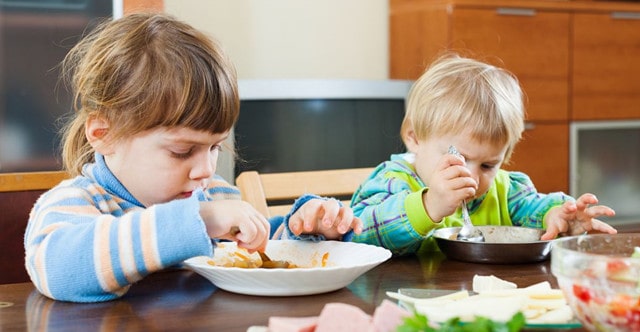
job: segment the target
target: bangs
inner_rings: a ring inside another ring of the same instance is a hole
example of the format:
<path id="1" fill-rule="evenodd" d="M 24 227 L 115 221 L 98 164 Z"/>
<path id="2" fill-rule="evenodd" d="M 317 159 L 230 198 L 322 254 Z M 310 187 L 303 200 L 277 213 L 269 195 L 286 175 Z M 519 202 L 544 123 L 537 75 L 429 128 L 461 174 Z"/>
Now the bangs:
<path id="1" fill-rule="evenodd" d="M 159 89 L 164 90 L 162 94 L 162 102 L 157 104 L 154 108 L 158 112 L 150 117 L 156 117 L 156 123 L 150 124 L 151 127 L 160 126 L 172 127 L 180 126 L 199 131 L 206 131 L 212 133 L 221 133 L 230 130 L 238 118 L 239 112 L 239 99 L 237 93 L 237 88 L 235 80 L 220 80 L 220 78 L 210 74 L 215 69 L 209 69 L 204 72 L 195 70 L 185 77 L 177 78 L 160 83 Z M 172 73 L 176 75 L 190 73 L 184 72 Z"/>
<path id="2" fill-rule="evenodd" d="M 164 77 L 168 79 L 152 81 L 153 87 L 143 94 L 144 98 L 149 100 L 141 104 L 152 105 L 153 110 L 147 110 L 147 114 L 156 121 L 148 124 L 149 128 L 157 126 L 181 126 L 200 131 L 207 131 L 211 133 L 221 133 L 229 130 L 235 122 L 239 114 L 239 100 L 235 75 L 216 61 L 212 61 L 211 55 L 202 50 L 194 54 L 193 49 L 190 56 L 180 56 L 180 52 L 175 52 L 173 56 L 158 58 L 161 53 L 149 54 L 150 65 L 155 63 L 155 77 Z"/>
<path id="3" fill-rule="evenodd" d="M 175 22 L 170 25 L 158 20 L 144 32 L 132 31 L 143 36 L 123 48 L 137 49 L 128 53 L 137 57 L 124 60 L 120 58 L 121 65 L 110 80 L 117 91 L 113 95 L 112 111 L 107 115 L 113 123 L 119 123 L 122 130 L 117 135 L 136 133 L 157 127 L 184 127 L 199 131 L 206 131 L 210 133 L 222 133 L 230 130 L 239 116 L 239 100 L 235 69 L 231 62 L 219 51 L 217 46 L 201 32 L 181 26 Z M 138 82 L 147 82 L 146 86 L 139 86 Z M 162 29 L 152 27 L 163 24 Z"/>

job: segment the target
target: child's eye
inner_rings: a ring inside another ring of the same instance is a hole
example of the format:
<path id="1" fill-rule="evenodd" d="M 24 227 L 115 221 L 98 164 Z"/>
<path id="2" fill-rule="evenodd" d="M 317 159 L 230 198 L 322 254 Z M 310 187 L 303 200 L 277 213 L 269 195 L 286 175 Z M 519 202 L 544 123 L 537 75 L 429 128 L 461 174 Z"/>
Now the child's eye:
<path id="1" fill-rule="evenodd" d="M 220 151 L 222 149 L 222 145 L 221 144 L 218 144 L 211 146 L 210 150 L 213 151 L 217 151 L 215 150 Z"/>
<path id="2" fill-rule="evenodd" d="M 482 164 L 481 167 L 486 170 L 493 170 L 495 167 L 495 165 L 491 164 Z"/>
<path id="3" fill-rule="evenodd" d="M 192 155 L 193 149 L 189 149 L 188 151 L 184 152 L 171 151 L 172 158 L 173 157 L 179 159 L 187 159 Z"/>

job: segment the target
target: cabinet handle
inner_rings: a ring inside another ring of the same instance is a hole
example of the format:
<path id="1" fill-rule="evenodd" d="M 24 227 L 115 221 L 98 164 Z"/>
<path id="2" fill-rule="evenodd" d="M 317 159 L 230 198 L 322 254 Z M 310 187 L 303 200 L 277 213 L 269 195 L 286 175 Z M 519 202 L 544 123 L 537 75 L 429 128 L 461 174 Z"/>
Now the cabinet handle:
<path id="1" fill-rule="evenodd" d="M 536 10 L 534 9 L 520 8 L 510 8 L 500 7 L 496 9 L 496 11 L 498 15 L 503 15 L 524 16 L 533 16 L 536 14 Z"/>
<path id="2" fill-rule="evenodd" d="M 612 12 L 611 14 L 611 18 L 614 19 L 625 19 L 640 20 L 640 12 Z"/>
<path id="3" fill-rule="evenodd" d="M 535 127 L 535 123 L 531 122 L 525 122 L 524 128 L 525 132 L 527 130 L 534 130 L 536 126 Z"/>

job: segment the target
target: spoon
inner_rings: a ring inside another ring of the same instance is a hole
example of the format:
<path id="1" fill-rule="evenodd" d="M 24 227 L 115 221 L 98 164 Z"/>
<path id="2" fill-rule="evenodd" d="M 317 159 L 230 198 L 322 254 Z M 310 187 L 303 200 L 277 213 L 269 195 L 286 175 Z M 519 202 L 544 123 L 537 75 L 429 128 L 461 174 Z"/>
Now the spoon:
<path id="1" fill-rule="evenodd" d="M 484 242 L 485 240 L 483 235 L 481 231 L 473 226 L 468 211 L 466 200 L 462 200 L 461 207 L 464 224 L 460 230 L 457 235 L 457 240 L 467 241 L 472 242 Z M 461 155 L 453 145 L 450 145 L 448 153 L 463 157 Z"/>
<path id="2" fill-rule="evenodd" d="M 262 251 L 258 251 L 258 253 L 263 263 L 269 262 L 273 261 L 272 260 L 266 253 Z"/>
<path id="3" fill-rule="evenodd" d="M 474 242 L 484 242 L 485 240 L 483 235 L 481 231 L 475 227 L 473 225 L 470 218 L 465 200 L 463 200 L 461 206 L 464 224 L 460 230 L 457 235 L 457 239 L 460 240 Z"/>

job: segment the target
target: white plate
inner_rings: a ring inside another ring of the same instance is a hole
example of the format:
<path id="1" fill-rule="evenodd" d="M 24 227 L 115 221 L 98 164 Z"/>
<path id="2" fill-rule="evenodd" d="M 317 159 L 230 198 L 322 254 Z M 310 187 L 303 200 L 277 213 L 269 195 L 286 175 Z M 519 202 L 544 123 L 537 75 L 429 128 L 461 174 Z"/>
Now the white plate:
<path id="1" fill-rule="evenodd" d="M 206 278 L 219 288 L 232 292 L 249 295 L 270 296 L 291 296 L 315 294 L 333 291 L 345 287 L 358 277 L 391 257 L 391 252 L 384 248 L 371 245 L 350 242 L 328 241 L 315 242 L 290 240 L 274 240 L 269 242 L 265 252 L 274 260 L 285 260 L 300 266 L 314 266 L 284 269 L 244 268 L 215 266 L 209 263 L 213 258 L 204 256 L 195 257 L 185 261 L 186 266 Z M 219 243 L 215 250 L 213 260 L 221 259 L 238 250 L 234 242 Z M 329 253 L 324 267 L 319 265 L 325 253 Z"/>

